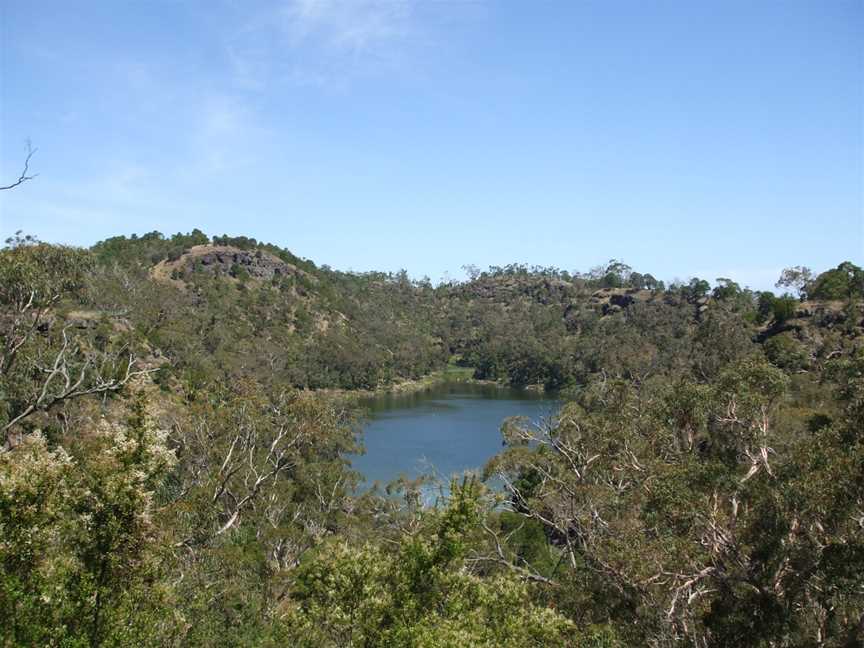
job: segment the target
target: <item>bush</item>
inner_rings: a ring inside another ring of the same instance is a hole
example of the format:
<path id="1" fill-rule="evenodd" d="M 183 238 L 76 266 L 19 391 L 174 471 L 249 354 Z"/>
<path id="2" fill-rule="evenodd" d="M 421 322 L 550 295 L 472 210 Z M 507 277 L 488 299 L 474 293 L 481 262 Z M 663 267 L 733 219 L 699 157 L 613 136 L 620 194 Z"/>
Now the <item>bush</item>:
<path id="1" fill-rule="evenodd" d="M 781 297 L 774 298 L 772 304 L 772 314 L 776 323 L 781 324 L 794 316 L 798 303 L 797 299 L 788 294 Z"/>
<path id="2" fill-rule="evenodd" d="M 809 363 L 809 357 L 805 348 L 789 334 L 781 334 L 772 337 L 764 343 L 764 349 L 767 358 L 776 366 L 791 371 L 795 371 L 806 368 Z"/>

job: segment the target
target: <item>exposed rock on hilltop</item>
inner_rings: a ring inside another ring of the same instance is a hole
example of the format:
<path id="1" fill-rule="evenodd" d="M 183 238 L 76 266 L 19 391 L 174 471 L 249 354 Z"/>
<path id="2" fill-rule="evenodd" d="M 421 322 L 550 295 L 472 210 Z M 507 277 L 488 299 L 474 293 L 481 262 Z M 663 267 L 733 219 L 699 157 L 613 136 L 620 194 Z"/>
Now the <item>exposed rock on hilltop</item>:
<path id="1" fill-rule="evenodd" d="M 199 265 L 202 271 L 212 274 L 218 274 L 223 273 L 236 274 L 239 267 L 245 270 L 251 277 L 259 279 L 267 279 L 296 272 L 296 268 L 267 253 L 259 251 L 252 252 L 228 247 L 219 247 L 208 250 L 204 249 L 200 255 L 194 255 L 195 249 L 190 252 L 194 265 Z"/>
<path id="2" fill-rule="evenodd" d="M 602 288 L 592 293 L 589 304 L 598 309 L 604 314 L 619 311 L 628 307 L 637 302 L 644 302 L 651 301 L 654 297 L 654 292 L 647 290 L 641 290 L 630 288 Z"/>
<path id="3" fill-rule="evenodd" d="M 541 304 L 546 305 L 564 302 L 576 296 L 578 292 L 577 288 L 571 283 L 557 278 L 515 274 L 517 275 L 484 276 L 458 287 L 457 292 L 468 297 L 498 302 L 511 302 L 517 298 L 524 297 Z"/>
<path id="4" fill-rule="evenodd" d="M 618 305 L 627 305 L 632 302 L 632 295 L 640 291 L 634 289 L 616 288 L 602 288 L 592 292 L 590 301 L 593 303 L 599 303 L 612 302 Z M 622 300 L 626 300 L 627 304 L 617 303 Z"/>
<path id="5" fill-rule="evenodd" d="M 230 246 L 197 245 L 174 261 L 162 261 L 153 268 L 153 276 L 158 279 L 185 280 L 190 274 L 198 272 L 216 276 L 227 276 L 238 278 L 244 275 L 252 279 L 269 280 L 275 277 L 303 275 L 312 278 L 306 272 L 268 252 L 261 250 L 245 250 Z"/>
<path id="6" fill-rule="evenodd" d="M 864 303 L 846 304 L 840 301 L 821 301 L 811 300 L 800 303 L 791 317 L 782 321 L 773 320 L 760 332 L 758 339 L 762 341 L 780 333 L 791 332 L 798 334 L 801 338 L 812 338 L 819 331 L 838 329 L 844 332 L 851 337 L 856 337 L 864 335 Z"/>

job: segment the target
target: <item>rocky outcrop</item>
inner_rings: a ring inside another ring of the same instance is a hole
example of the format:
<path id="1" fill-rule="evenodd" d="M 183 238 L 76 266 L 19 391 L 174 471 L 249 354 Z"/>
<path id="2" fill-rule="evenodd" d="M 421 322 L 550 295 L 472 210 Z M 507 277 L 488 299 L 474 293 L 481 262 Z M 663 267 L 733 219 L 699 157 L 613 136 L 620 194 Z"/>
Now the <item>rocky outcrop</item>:
<path id="1" fill-rule="evenodd" d="M 515 298 L 523 297 L 537 303 L 548 305 L 566 303 L 579 293 L 572 283 L 557 278 L 513 275 L 515 276 L 502 276 L 484 277 L 459 286 L 454 290 L 470 297 L 499 302 L 512 302 Z"/>
<path id="2" fill-rule="evenodd" d="M 194 263 L 201 271 L 212 274 L 228 274 L 235 277 L 244 271 L 252 278 L 267 280 L 280 276 L 296 273 L 296 268 L 271 255 L 258 251 L 223 249 L 217 248 L 194 258 Z"/>
<path id="3" fill-rule="evenodd" d="M 609 299 L 609 303 L 622 309 L 627 307 L 634 303 L 636 299 L 633 294 L 624 293 L 626 294 L 614 294 L 610 295 Z"/>
<path id="4" fill-rule="evenodd" d="M 592 293 L 589 304 L 604 315 L 614 314 L 626 309 L 635 304 L 652 301 L 656 296 L 652 291 L 629 288 L 603 288 Z"/>
<path id="5" fill-rule="evenodd" d="M 782 321 L 770 320 L 756 336 L 757 341 L 763 342 L 774 336 L 785 333 L 792 334 L 800 340 L 817 347 L 825 332 L 835 331 L 847 336 L 857 338 L 864 335 L 864 303 L 858 303 L 851 307 L 846 303 L 839 301 L 807 301 L 799 304 L 791 318 Z"/>
<path id="6" fill-rule="evenodd" d="M 278 277 L 303 275 L 314 283 L 315 279 L 295 266 L 266 251 L 260 250 L 246 250 L 229 246 L 200 245 L 192 248 L 186 253 L 174 261 L 164 261 L 156 265 L 152 272 L 157 279 L 180 281 L 186 280 L 194 273 L 198 273 L 242 279 L 270 280 Z"/>

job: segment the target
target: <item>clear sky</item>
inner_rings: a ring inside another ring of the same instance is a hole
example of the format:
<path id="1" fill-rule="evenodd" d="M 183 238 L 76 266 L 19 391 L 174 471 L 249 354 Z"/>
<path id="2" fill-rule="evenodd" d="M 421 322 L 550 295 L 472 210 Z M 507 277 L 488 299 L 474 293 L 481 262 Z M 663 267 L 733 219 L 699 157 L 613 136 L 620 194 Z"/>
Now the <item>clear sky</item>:
<path id="1" fill-rule="evenodd" d="M 39 149 L 32 162 L 38 179 L 0 195 L 0 236 L 22 229 L 47 241 L 86 245 L 116 234 L 191 231 L 250 235 L 343 270 L 408 270 L 412 276 L 461 277 L 462 264 L 491 265 L 521 262 L 584 270 L 615 257 L 663 279 L 725 276 L 759 288 L 770 288 L 784 266 L 803 264 L 821 271 L 844 260 L 864 261 L 864 1 L 707 1 L 361 0 L 40 2 L 1 0 L 0 13 L 0 185 L 18 176 L 28 136 Z"/>

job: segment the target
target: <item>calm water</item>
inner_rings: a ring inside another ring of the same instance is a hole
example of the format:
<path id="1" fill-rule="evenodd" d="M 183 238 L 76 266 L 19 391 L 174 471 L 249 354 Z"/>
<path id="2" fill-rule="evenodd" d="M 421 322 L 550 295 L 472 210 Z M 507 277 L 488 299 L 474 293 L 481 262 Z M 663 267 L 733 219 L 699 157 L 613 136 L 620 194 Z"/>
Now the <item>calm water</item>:
<path id="1" fill-rule="evenodd" d="M 431 474 L 444 478 L 473 469 L 479 469 L 502 448 L 501 425 L 504 419 L 513 416 L 525 416 L 536 422 L 554 415 L 558 404 L 553 398 L 533 392 L 482 385 L 451 382 L 438 385 L 425 392 L 405 395 L 385 395 L 364 401 L 370 417 L 364 428 L 363 439 L 367 454 L 353 458 L 353 466 L 365 476 L 367 486 L 378 480 L 382 485 L 403 475 L 410 478 Z"/>

